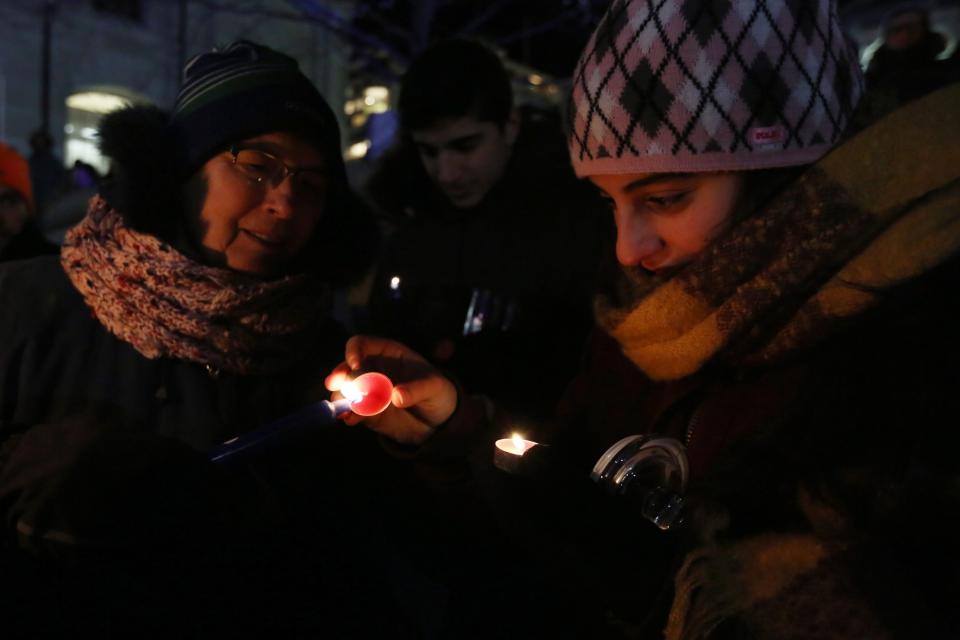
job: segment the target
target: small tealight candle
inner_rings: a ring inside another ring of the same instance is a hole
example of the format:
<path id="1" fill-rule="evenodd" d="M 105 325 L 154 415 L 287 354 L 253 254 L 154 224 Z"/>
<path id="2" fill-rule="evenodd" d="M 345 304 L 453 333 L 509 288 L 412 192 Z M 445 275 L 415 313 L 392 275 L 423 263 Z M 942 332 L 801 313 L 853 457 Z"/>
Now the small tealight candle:
<path id="1" fill-rule="evenodd" d="M 501 470 L 512 473 L 517 470 L 525 453 L 539 444 L 535 442 L 523 439 L 519 434 L 513 434 L 511 438 L 500 439 L 495 442 L 495 448 L 494 465 Z"/>
<path id="2" fill-rule="evenodd" d="M 390 405 L 393 388 L 391 380 L 386 376 L 377 372 L 370 372 L 361 375 L 352 381 L 356 393 L 351 400 L 351 410 L 355 413 L 362 416 L 373 416 L 382 412 Z M 348 394 L 342 391 L 346 397 Z"/>
<path id="3" fill-rule="evenodd" d="M 393 387 L 391 380 L 385 375 L 375 372 L 371 372 L 360 375 L 356 379 L 344 381 L 339 390 L 344 397 L 335 401 L 325 401 L 334 416 L 339 416 L 350 411 L 359 415 L 367 417 L 376 415 L 384 411 L 390 404 Z"/>

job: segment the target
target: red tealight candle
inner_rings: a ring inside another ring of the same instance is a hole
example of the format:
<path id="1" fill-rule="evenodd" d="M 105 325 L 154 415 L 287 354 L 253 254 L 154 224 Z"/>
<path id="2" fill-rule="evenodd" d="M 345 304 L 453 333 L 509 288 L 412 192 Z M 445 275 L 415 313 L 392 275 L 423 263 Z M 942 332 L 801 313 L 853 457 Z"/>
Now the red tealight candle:
<path id="1" fill-rule="evenodd" d="M 360 375 L 351 382 L 360 398 L 350 398 L 351 402 L 350 410 L 361 416 L 374 416 L 385 410 L 390 404 L 393 387 L 391 380 L 386 376 L 377 372 L 371 372 Z"/>

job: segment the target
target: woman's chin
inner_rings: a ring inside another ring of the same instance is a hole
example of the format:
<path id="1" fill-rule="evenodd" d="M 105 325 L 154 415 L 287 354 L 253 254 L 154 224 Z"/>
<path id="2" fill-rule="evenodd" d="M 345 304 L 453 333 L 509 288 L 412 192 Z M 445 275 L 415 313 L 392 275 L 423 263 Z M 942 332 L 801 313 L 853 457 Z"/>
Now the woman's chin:
<path id="1" fill-rule="evenodd" d="M 266 278 L 274 277 L 280 275 L 283 271 L 284 262 L 280 261 L 267 256 L 253 256 L 233 257 L 229 255 L 224 266 L 232 271 L 252 276 Z"/>

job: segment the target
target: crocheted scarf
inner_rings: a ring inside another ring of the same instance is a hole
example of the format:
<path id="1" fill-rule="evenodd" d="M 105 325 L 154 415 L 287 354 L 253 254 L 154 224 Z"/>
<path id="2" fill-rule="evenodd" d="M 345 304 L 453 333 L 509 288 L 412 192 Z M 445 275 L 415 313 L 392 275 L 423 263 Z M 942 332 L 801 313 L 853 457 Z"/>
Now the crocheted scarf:
<path id="1" fill-rule="evenodd" d="M 86 217 L 66 235 L 60 260 L 68 276 L 103 327 L 150 359 L 166 357 L 189 361 L 236 374 L 272 374 L 288 368 L 316 339 L 316 326 L 326 304 L 325 288 L 316 278 L 301 274 L 268 281 L 234 271 L 200 265 L 156 237 L 126 227 L 120 214 L 99 197 L 92 198 Z"/>
<path id="2" fill-rule="evenodd" d="M 596 306 L 599 323 L 620 343 L 625 354 L 653 380 L 677 379 L 693 374 L 711 360 L 746 366 L 775 362 L 813 344 L 881 301 L 884 291 L 910 280 L 955 255 L 960 245 L 960 188 L 957 153 L 960 143 L 955 115 L 960 111 L 960 86 L 952 86 L 898 110 L 848 140 L 779 193 L 758 212 L 739 222 L 688 265 L 671 275 L 650 275 L 640 270 L 626 270 L 614 290 L 600 294 Z"/>

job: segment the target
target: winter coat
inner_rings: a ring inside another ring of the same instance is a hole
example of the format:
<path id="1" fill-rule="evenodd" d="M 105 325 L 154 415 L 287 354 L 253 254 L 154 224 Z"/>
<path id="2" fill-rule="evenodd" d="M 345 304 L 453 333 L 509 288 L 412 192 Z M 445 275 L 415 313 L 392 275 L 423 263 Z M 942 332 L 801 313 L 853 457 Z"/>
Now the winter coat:
<path id="1" fill-rule="evenodd" d="M 58 247 L 46 239 L 33 221 L 28 221 L 18 234 L 12 238 L 0 248 L 0 262 L 28 259 L 36 256 L 53 254 L 58 253 Z"/>
<path id="2" fill-rule="evenodd" d="M 388 158 L 366 189 L 396 227 L 373 279 L 370 301 L 370 332 L 399 339 L 454 374 L 471 390 L 495 397 L 501 405 L 523 414 L 551 414 L 567 380 L 573 375 L 590 325 L 590 305 L 599 258 L 612 230 L 609 215 L 591 187 L 573 177 L 562 143 L 559 123 L 525 118 L 504 176 L 479 205 L 466 211 L 451 207 L 425 174 L 413 149 L 401 148 Z"/>
<path id="3" fill-rule="evenodd" d="M 151 361 L 107 331 L 94 317 L 64 273 L 58 255 L 6 265 L 0 271 L 0 297 L 4 311 L 0 320 L 0 335 L 4 335 L 0 371 L 3 393 L 1 423 L 8 428 L 58 421 L 82 413 L 107 412 L 144 431 L 175 439 L 202 452 L 232 437 L 274 420 L 323 395 L 322 376 L 341 359 L 345 333 L 330 319 L 317 331 L 328 337 L 318 346 L 318 353 L 305 354 L 300 367 L 276 378 L 212 373 L 199 364 L 161 358 Z"/>
<path id="4" fill-rule="evenodd" d="M 58 255 L 0 265 L 0 588 L 0 616 L 11 633 L 109 635 L 149 629 L 162 636 L 212 636 L 276 632 L 349 634 L 378 622 L 359 615 L 357 602 L 381 597 L 371 585 L 371 554 L 343 553 L 353 545 L 370 546 L 364 531 L 347 533 L 330 524 L 340 519 L 367 521 L 352 503 L 367 504 L 351 492 L 345 467 L 370 452 L 372 443 L 334 425 L 286 430 L 253 452 L 217 465 L 209 460 L 211 448 L 282 418 L 327 396 L 322 379 L 342 359 L 346 333 L 330 318 L 317 320 L 314 340 L 281 374 L 235 375 L 190 361 L 161 357 L 150 359 L 103 327 L 67 275 Z M 107 201 L 135 209 L 138 222 L 175 218 L 178 188 L 168 166 L 132 166 L 142 161 L 132 130 L 155 137 L 163 132 L 163 114 L 134 110 L 107 124 L 104 145 L 121 158 L 118 181 L 104 186 Z M 330 223 L 335 227 L 350 216 L 341 210 Z M 392 622 L 390 600 L 384 597 L 385 619 Z M 310 254 L 321 263 L 331 256 Z"/>
<path id="5" fill-rule="evenodd" d="M 960 471 L 951 453 L 960 442 L 955 426 L 960 410 L 955 366 L 960 359 L 960 337 L 954 327 L 960 304 L 950 292 L 960 287 L 960 260 L 955 260 L 898 292 L 868 317 L 788 363 L 753 371 L 717 366 L 676 382 L 652 383 L 628 361 L 608 335 L 594 335 L 589 364 L 571 386 L 561 408 L 563 431 L 530 436 L 545 440 L 576 476 L 585 478 L 605 450 L 622 437 L 649 432 L 684 442 L 691 470 L 687 492 L 692 530 L 663 533 L 637 515 L 638 507 L 622 498 L 621 511 L 590 492 L 578 514 L 594 524 L 576 543 L 582 579 L 607 584 L 606 598 L 594 592 L 598 605 L 633 637 L 660 637 L 681 584 L 673 585 L 685 557 L 695 549 L 716 551 L 715 565 L 730 554 L 754 569 L 752 588 L 760 592 L 748 617 L 724 624 L 747 637 L 952 637 L 960 623 L 949 604 L 960 589 L 960 558 L 953 549 L 960 499 L 953 490 Z M 596 581 L 594 566 L 605 564 L 612 575 L 621 555 L 634 554 L 638 573 Z M 736 570 L 704 564 L 714 578 L 736 576 Z M 747 550 L 747 541 L 760 541 L 765 547 Z"/>
<path id="6" fill-rule="evenodd" d="M 280 447 L 261 463 L 221 468 L 208 461 L 206 452 L 217 444 L 285 416 L 322 397 L 322 378 L 342 357 L 344 334 L 331 322 L 317 329 L 327 338 L 293 370 L 274 378 L 210 373 L 201 365 L 166 359 L 149 360 L 102 328 L 69 281 L 56 257 L 9 263 L 0 268 L 0 389 L 0 505 L 4 530 L 0 550 L 6 568 L 0 580 L 4 594 L 19 581 L 25 586 L 7 619 L 8 629 L 59 634 L 76 624 L 91 631 L 139 626 L 165 608 L 171 610 L 160 627 L 175 633 L 205 625 L 239 602 L 237 588 L 248 588 L 251 575 L 265 586 L 280 579 L 258 613 L 234 618 L 237 624 L 264 624 L 263 614 L 282 616 L 308 606 L 294 597 L 318 576 L 291 573 L 290 566 L 324 564 L 282 552 L 299 517 L 323 519 L 333 501 L 306 505 L 306 495 L 341 491 L 337 460 L 348 458 L 351 445 L 328 427 Z M 329 562 L 326 575 L 333 581 L 338 570 Z M 53 617 L 39 617 L 46 608 Z"/>
<path id="7" fill-rule="evenodd" d="M 957 165 L 940 158 L 954 148 L 941 140 L 928 150 L 938 163 L 917 174 L 900 173 L 889 183 L 855 181 L 885 164 L 885 154 L 864 154 L 865 166 L 843 165 L 860 198 L 947 177 L 906 206 L 934 212 L 939 222 L 919 225 L 903 218 L 877 262 L 866 252 L 849 257 L 843 274 L 882 282 L 907 263 L 916 274 L 888 288 L 850 287 L 853 296 L 877 296 L 879 303 L 859 313 L 842 316 L 829 332 L 817 332 L 815 322 L 794 325 L 796 332 L 776 333 L 773 325 L 750 325 L 736 344 L 741 351 L 722 352 L 691 374 L 656 381 L 637 366 L 625 324 L 592 338 L 589 358 L 562 401 L 558 423 L 527 431 L 524 436 L 547 445 L 524 455 L 525 465 L 511 477 L 490 468 L 494 439 L 504 437 L 509 424 L 495 424 L 493 432 L 478 430 L 475 402 L 464 400 L 453 417 L 419 453 L 423 463 L 454 458 L 444 443 L 475 446 L 474 478 L 495 508 L 528 572 L 546 576 L 571 623 L 609 637 L 650 638 L 854 638 L 934 638 L 960 635 L 960 619 L 953 604 L 960 593 L 960 557 L 954 549 L 960 512 L 957 417 L 960 413 L 958 301 Z M 685 443 L 689 466 L 685 526 L 661 532 L 640 512 L 642 504 L 624 495 L 608 496 L 587 479 L 594 464 L 613 443 L 632 434 L 658 434 Z M 805 183 L 813 202 L 830 201 L 844 193 L 817 169 Z M 832 303 L 844 302 L 841 287 L 827 285 L 811 319 L 825 319 Z M 677 332 L 652 344 L 675 356 L 662 361 L 674 365 L 687 346 Z M 765 302 L 764 290 L 741 286 L 733 290 L 754 306 Z M 703 331 L 705 344 L 736 323 L 735 308 L 719 318 L 719 334 Z M 914 119 L 925 138 L 948 136 L 936 123 Z M 857 143 L 898 151 L 898 141 L 883 136 Z M 872 199 L 877 211 L 902 210 L 900 204 Z M 783 303 L 774 306 L 774 318 L 789 318 Z M 688 322 L 698 330 L 708 327 L 712 317 Z M 752 353 L 783 353 L 782 357 L 748 358 Z M 846 205 L 840 220 L 862 213 Z M 768 345 L 803 345 L 777 352 Z M 956 89 L 932 100 L 956 99 Z M 749 339 L 765 348 L 748 351 Z M 673 290 L 690 298 L 692 288 Z M 787 208 L 804 201 L 790 197 Z"/>

